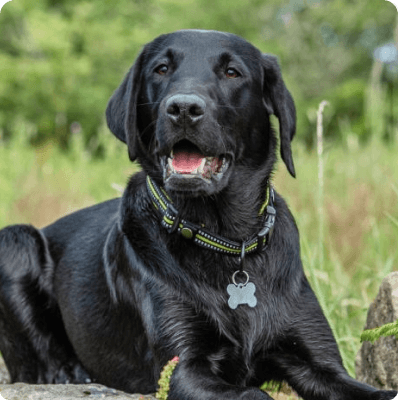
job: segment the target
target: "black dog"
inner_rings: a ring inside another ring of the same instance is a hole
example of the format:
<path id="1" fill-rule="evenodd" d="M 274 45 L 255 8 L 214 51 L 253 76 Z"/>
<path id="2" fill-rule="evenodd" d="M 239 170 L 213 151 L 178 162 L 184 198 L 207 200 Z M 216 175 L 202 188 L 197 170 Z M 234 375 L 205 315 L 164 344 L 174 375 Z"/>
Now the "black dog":
<path id="1" fill-rule="evenodd" d="M 276 141 L 268 116 L 273 113 L 279 119 L 281 155 L 291 175 L 295 175 L 290 145 L 295 132 L 295 110 L 293 101 L 284 84 L 275 57 L 264 54 L 236 35 L 219 32 L 187 30 L 161 36 L 146 46 L 110 101 L 106 113 L 110 130 L 127 145 L 130 159 L 138 159 L 144 170 L 131 178 L 122 198 L 109 201 L 72 214 L 41 230 L 25 225 L 10 226 L 0 231 L 0 347 L 13 381 L 37 383 L 79 383 L 91 380 L 130 392 L 155 392 L 161 368 L 175 355 L 180 361 L 172 376 L 169 399 L 194 400 L 271 399 L 257 388 L 266 380 L 285 380 L 306 400 L 372 400 L 392 399 L 398 392 L 378 390 L 355 381 L 347 375 L 328 324 L 303 272 L 300 256 L 298 232 L 294 220 L 282 198 L 274 192 L 269 183 L 276 159 Z"/>

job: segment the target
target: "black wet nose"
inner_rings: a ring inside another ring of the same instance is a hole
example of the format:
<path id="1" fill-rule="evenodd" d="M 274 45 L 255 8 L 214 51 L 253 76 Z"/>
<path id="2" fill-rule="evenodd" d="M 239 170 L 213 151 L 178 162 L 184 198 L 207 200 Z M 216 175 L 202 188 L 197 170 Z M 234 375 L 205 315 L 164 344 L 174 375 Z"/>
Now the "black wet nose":
<path id="1" fill-rule="evenodd" d="M 178 94 L 179 95 L 174 95 L 169 98 L 166 103 L 166 111 L 168 116 L 173 123 L 181 125 L 185 124 L 192 125 L 198 122 L 202 119 L 205 112 L 206 106 L 205 101 L 198 96 L 194 95 Z"/>

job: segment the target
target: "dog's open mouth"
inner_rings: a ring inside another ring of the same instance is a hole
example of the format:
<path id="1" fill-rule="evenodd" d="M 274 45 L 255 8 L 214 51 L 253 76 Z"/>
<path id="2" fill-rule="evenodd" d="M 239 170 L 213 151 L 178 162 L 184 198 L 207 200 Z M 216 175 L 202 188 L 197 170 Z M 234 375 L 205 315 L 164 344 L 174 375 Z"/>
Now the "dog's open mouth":
<path id="1" fill-rule="evenodd" d="M 199 148 L 188 140 L 182 140 L 174 146 L 169 156 L 164 158 L 163 164 L 165 181 L 174 176 L 184 178 L 199 178 L 208 181 L 212 179 L 220 180 L 227 169 L 228 169 L 229 163 L 228 157 L 223 155 L 215 156 L 206 156 L 202 154 Z"/>

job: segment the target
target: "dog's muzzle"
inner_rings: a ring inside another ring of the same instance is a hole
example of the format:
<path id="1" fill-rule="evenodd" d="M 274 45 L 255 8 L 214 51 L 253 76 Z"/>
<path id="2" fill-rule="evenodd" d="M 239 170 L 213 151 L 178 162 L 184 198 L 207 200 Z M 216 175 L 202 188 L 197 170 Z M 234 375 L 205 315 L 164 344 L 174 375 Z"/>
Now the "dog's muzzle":
<path id="1" fill-rule="evenodd" d="M 162 157 L 162 164 L 165 184 L 170 178 L 193 179 L 200 179 L 209 182 L 213 180 L 219 181 L 227 170 L 230 164 L 230 158 L 228 155 L 208 156 L 203 155 L 198 147 L 187 140 L 182 140 L 174 146 L 169 156 Z"/>

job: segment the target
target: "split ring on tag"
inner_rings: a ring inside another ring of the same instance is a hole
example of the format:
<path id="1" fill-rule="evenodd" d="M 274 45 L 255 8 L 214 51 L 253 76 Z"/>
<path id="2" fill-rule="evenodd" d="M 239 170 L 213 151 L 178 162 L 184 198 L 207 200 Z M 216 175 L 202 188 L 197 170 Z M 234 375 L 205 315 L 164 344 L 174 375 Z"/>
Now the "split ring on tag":
<path id="1" fill-rule="evenodd" d="M 249 275 L 246 271 L 242 270 L 243 271 L 239 270 L 236 270 L 238 271 L 235 271 L 232 277 L 232 281 L 235 286 L 239 286 L 238 285 L 236 282 L 235 278 L 238 273 L 242 273 L 245 274 L 246 278 L 246 282 L 242 285 L 245 286 L 246 286 L 249 281 Z"/>

